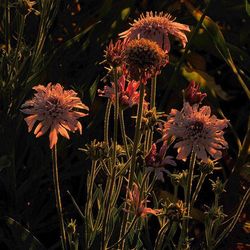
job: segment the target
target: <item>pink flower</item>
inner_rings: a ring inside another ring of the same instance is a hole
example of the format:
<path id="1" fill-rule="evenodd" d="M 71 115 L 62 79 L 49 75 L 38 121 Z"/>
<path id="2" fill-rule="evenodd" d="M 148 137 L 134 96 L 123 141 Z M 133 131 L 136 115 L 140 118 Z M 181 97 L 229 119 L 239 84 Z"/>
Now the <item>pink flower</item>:
<path id="1" fill-rule="evenodd" d="M 222 130 L 227 127 L 228 123 L 227 119 L 218 119 L 213 114 L 211 117 L 211 111 L 210 107 L 206 106 L 200 107 L 196 104 L 192 106 L 188 103 L 184 103 L 184 107 L 181 112 L 172 108 L 169 119 L 165 125 L 163 139 L 167 139 L 173 135 L 178 141 L 174 147 L 177 148 L 178 154 L 177 159 L 185 161 L 193 149 L 196 154 L 198 159 L 201 159 L 204 163 L 209 161 L 208 155 L 210 155 L 216 160 L 221 158 L 222 154 L 221 150 L 227 147 L 228 145 L 223 136 L 224 132 Z"/>
<path id="2" fill-rule="evenodd" d="M 122 75 L 118 80 L 118 94 L 120 102 L 120 106 L 124 109 L 128 107 L 131 107 L 139 102 L 139 92 L 137 91 L 139 86 L 139 82 L 132 80 L 127 83 L 126 84 L 126 79 L 125 75 Z M 99 95 L 105 97 L 110 98 L 110 99 L 114 104 L 115 100 L 115 86 L 112 82 L 111 87 L 107 86 L 104 86 L 104 90 L 98 90 Z"/>
<path id="3" fill-rule="evenodd" d="M 208 95 L 205 93 L 200 92 L 200 85 L 195 83 L 195 81 L 191 81 L 188 86 L 184 91 L 185 101 L 189 102 L 190 105 L 197 104 L 201 103 L 201 101 Z"/>
<path id="4" fill-rule="evenodd" d="M 50 129 L 49 137 L 51 150 L 57 143 L 58 137 L 58 133 L 69 140 L 68 130 L 74 132 L 78 129 L 82 134 L 82 128 L 81 123 L 77 119 L 85 116 L 88 114 L 73 110 L 74 108 L 86 110 L 90 110 L 87 106 L 83 104 L 75 91 L 71 90 L 64 90 L 62 86 L 58 83 L 53 86 L 50 82 L 46 87 L 41 85 L 36 86 L 32 88 L 37 92 L 34 97 L 30 100 L 26 101 L 21 107 L 21 112 L 29 115 L 25 120 L 28 126 L 28 131 L 30 132 L 34 126 L 37 121 L 38 123 L 34 131 L 34 133 L 38 138 L 44 134 Z"/>
<path id="5" fill-rule="evenodd" d="M 128 203 L 130 204 L 132 211 L 125 211 L 134 213 L 137 217 L 144 217 L 148 214 L 152 214 L 156 215 L 162 210 L 157 209 L 153 209 L 146 207 L 146 203 L 148 202 L 146 199 L 142 200 L 140 198 L 140 192 L 137 184 L 135 183 L 133 183 L 132 191 L 131 189 L 129 192 Z"/>
<path id="6" fill-rule="evenodd" d="M 127 41 L 126 39 L 124 40 L 119 40 L 116 42 L 114 44 L 112 40 L 106 48 L 104 52 L 104 56 L 107 62 L 108 63 L 113 67 L 121 66 L 123 64 L 124 56 L 124 50 L 126 46 Z"/>
<path id="7" fill-rule="evenodd" d="M 164 182 L 163 172 L 168 173 L 170 172 L 165 169 L 166 164 L 167 165 L 177 166 L 176 165 L 176 164 L 172 156 L 165 156 L 167 148 L 167 143 L 164 142 L 158 153 L 157 151 L 157 147 L 155 143 L 152 146 L 151 150 L 147 156 L 146 155 L 145 160 L 147 167 L 147 171 L 150 172 L 154 171 L 156 175 L 157 179 L 158 179 L 163 182 Z"/>
<path id="8" fill-rule="evenodd" d="M 133 40 L 128 43 L 124 52 L 124 63 L 126 64 L 128 73 L 131 79 L 143 82 L 145 84 L 149 78 L 156 75 L 160 73 L 160 71 L 168 62 L 168 56 L 161 48 L 156 42 L 147 39 L 141 38 L 143 39 L 137 39 Z"/>
<path id="9" fill-rule="evenodd" d="M 162 12 L 159 13 L 155 12 L 156 13 L 150 12 L 146 12 L 146 15 L 142 14 L 138 20 L 134 20 L 134 23 L 131 24 L 131 28 L 130 28 L 119 35 L 123 38 L 127 38 L 130 40 L 141 38 L 145 38 L 156 42 L 164 51 L 168 53 L 170 49 L 169 33 L 178 38 L 181 42 L 184 48 L 187 42 L 187 37 L 183 31 L 190 31 L 189 26 L 176 22 L 174 18 L 169 14 L 165 14 Z"/>

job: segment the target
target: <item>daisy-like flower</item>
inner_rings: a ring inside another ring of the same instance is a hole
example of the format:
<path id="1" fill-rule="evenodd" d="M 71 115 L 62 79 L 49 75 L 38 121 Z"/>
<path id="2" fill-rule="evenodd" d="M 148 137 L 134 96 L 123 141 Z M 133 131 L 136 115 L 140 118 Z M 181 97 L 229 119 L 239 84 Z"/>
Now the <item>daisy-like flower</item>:
<path id="1" fill-rule="evenodd" d="M 127 66 L 128 72 L 131 78 L 135 80 L 139 80 L 145 83 L 147 79 L 159 73 L 161 68 L 165 66 L 168 61 L 167 54 L 161 49 L 157 43 L 143 38 L 143 39 L 132 40 L 128 43 L 124 52 L 124 61 Z"/>
<path id="2" fill-rule="evenodd" d="M 82 127 L 81 123 L 77 119 L 85 116 L 88 114 L 74 110 L 75 108 L 77 109 L 90 110 L 87 106 L 83 104 L 75 91 L 71 90 L 64 90 L 62 86 L 58 83 L 53 86 L 50 82 L 47 86 L 39 85 L 32 88 L 37 92 L 34 97 L 30 100 L 26 101 L 21 107 L 21 112 L 30 115 L 24 119 L 28 126 L 28 131 L 30 132 L 34 126 L 37 121 L 38 123 L 34 131 L 34 133 L 38 138 L 44 134 L 50 129 L 49 137 L 51 150 L 57 143 L 58 137 L 58 133 L 69 140 L 68 130 L 74 132 L 79 130 L 80 134 L 82 133 Z"/>
<path id="3" fill-rule="evenodd" d="M 187 42 L 187 38 L 184 31 L 190 32 L 188 25 L 183 24 L 176 22 L 174 18 L 169 14 L 165 14 L 162 12 L 159 13 L 155 12 L 156 13 L 150 12 L 146 12 L 146 14 L 141 14 L 139 19 L 134 21 L 129 29 L 119 34 L 121 38 L 125 38 L 131 40 L 137 39 L 144 38 L 154 41 L 167 53 L 170 51 L 170 47 L 169 34 L 170 34 L 178 38 L 181 42 L 183 47 L 185 47 Z"/>
<path id="4" fill-rule="evenodd" d="M 165 169 L 165 166 L 168 165 L 176 166 L 176 164 L 172 156 L 165 156 L 165 154 L 167 149 L 167 145 L 165 142 L 162 146 L 159 151 L 158 153 L 157 151 L 157 147 L 155 143 L 152 146 L 151 150 L 147 156 L 146 155 L 145 159 L 147 170 L 145 171 L 152 172 L 154 171 L 157 179 L 163 182 L 164 182 L 164 178 L 163 174 L 164 172 L 169 174 L 170 172 Z"/>
<path id="5" fill-rule="evenodd" d="M 129 192 L 129 196 L 127 202 L 130 204 L 132 211 L 125 211 L 127 212 L 131 212 L 136 215 L 134 216 L 140 217 L 144 217 L 148 214 L 152 214 L 156 215 L 162 211 L 158 209 L 154 209 L 146 207 L 146 203 L 149 201 L 147 199 L 141 200 L 140 199 L 140 192 L 137 184 L 135 183 L 133 183 L 132 191 L 131 189 Z"/>
<path id="6" fill-rule="evenodd" d="M 111 41 L 104 51 L 104 56 L 106 61 L 110 66 L 115 67 L 121 66 L 123 64 L 124 56 L 124 50 L 126 46 L 127 41 L 126 39 L 124 40 L 118 40 L 117 42 L 113 43 L 113 41 Z"/>
<path id="7" fill-rule="evenodd" d="M 214 115 L 211 116 L 211 110 L 209 106 L 204 106 L 200 108 L 198 104 L 192 106 L 188 103 L 184 103 L 184 108 L 180 111 L 173 109 L 171 111 L 169 119 L 165 125 L 163 139 L 166 139 L 173 136 L 179 141 L 174 145 L 178 152 L 177 159 L 185 161 L 192 150 L 196 153 L 197 158 L 202 160 L 204 162 L 209 162 L 209 155 L 216 160 L 221 158 L 222 154 L 221 150 L 228 147 L 228 145 L 223 136 L 223 129 L 228 126 L 228 121 L 225 119 L 219 119 Z"/>
<path id="8" fill-rule="evenodd" d="M 139 82 L 132 80 L 127 83 L 126 84 L 126 79 L 125 75 L 122 75 L 118 80 L 118 97 L 119 95 L 120 106 L 122 109 L 126 109 L 127 107 L 131 107 L 139 103 L 139 92 L 137 91 L 139 86 Z M 112 102 L 113 103 L 115 103 L 115 83 L 111 82 L 111 87 L 107 86 L 104 86 L 104 90 L 103 91 L 99 89 L 98 92 L 100 96 L 109 98 Z"/>
<path id="9" fill-rule="evenodd" d="M 189 102 L 190 105 L 197 104 L 201 103 L 203 99 L 208 95 L 205 93 L 200 92 L 200 85 L 195 83 L 195 81 L 191 81 L 188 86 L 184 91 L 184 93 L 185 101 Z"/>

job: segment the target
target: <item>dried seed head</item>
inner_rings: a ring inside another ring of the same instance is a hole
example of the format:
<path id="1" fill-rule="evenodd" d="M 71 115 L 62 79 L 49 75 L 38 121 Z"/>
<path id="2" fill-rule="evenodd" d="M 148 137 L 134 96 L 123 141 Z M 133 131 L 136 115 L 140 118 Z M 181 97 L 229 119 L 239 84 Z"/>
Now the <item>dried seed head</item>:
<path id="1" fill-rule="evenodd" d="M 200 165 L 199 169 L 200 171 L 201 172 L 208 175 L 208 174 L 212 174 L 215 166 L 216 162 L 210 159 L 209 158 L 208 162 L 204 163 L 206 162 L 201 162 Z"/>
<path id="2" fill-rule="evenodd" d="M 223 184 L 219 177 L 217 177 L 216 181 L 210 180 L 211 181 L 212 189 L 212 190 L 216 195 L 220 195 L 224 192 L 226 192 L 225 188 L 224 190 L 225 184 L 224 182 Z"/>
<path id="3" fill-rule="evenodd" d="M 108 145 L 104 142 L 99 142 L 95 140 L 90 143 L 92 144 L 86 144 L 86 148 L 84 149 L 79 149 L 83 151 L 84 151 L 91 160 L 101 160 L 109 157 L 109 149 Z"/>
<path id="4" fill-rule="evenodd" d="M 186 213 L 186 208 L 181 200 L 179 200 L 179 201 L 175 203 L 171 203 L 167 208 L 166 213 L 167 218 L 171 221 L 179 222 L 183 217 Z"/>
<path id="5" fill-rule="evenodd" d="M 167 54 L 160 48 L 158 44 L 152 41 L 145 39 L 137 39 L 139 40 L 134 40 L 128 43 L 124 53 L 125 53 L 124 60 L 128 67 L 128 71 L 132 79 L 137 80 L 146 80 L 151 77 L 158 73 L 162 67 L 166 65 L 167 61 Z"/>

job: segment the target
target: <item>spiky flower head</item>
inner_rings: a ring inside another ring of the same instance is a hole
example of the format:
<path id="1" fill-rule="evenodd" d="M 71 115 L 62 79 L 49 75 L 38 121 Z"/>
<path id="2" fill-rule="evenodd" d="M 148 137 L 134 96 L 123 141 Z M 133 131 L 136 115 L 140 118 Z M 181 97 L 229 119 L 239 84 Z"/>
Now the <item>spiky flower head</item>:
<path id="1" fill-rule="evenodd" d="M 202 101 L 207 95 L 208 94 L 200 92 L 200 85 L 195 83 L 195 81 L 191 81 L 188 86 L 184 91 L 184 97 L 186 102 L 189 102 L 190 105 L 196 104 L 200 104 Z"/>
<path id="2" fill-rule="evenodd" d="M 106 142 L 94 140 L 89 144 L 87 144 L 86 143 L 85 148 L 80 148 L 78 149 L 86 153 L 89 159 L 94 160 L 101 160 L 105 159 L 109 157 L 109 148 Z"/>
<path id="3" fill-rule="evenodd" d="M 181 200 L 180 200 L 175 203 L 171 203 L 167 208 L 166 210 L 166 214 L 167 218 L 171 221 L 179 222 L 185 215 L 187 211 L 187 210 L 184 204 Z"/>
<path id="4" fill-rule="evenodd" d="M 113 43 L 112 39 L 109 44 L 106 48 L 104 52 L 104 56 L 106 61 L 110 66 L 114 68 L 122 65 L 123 64 L 124 56 L 124 50 L 126 46 L 127 41 L 126 39 L 124 40 L 119 40 L 114 43 Z"/>
<path id="5" fill-rule="evenodd" d="M 149 172 L 154 172 L 156 176 L 157 179 L 163 182 L 164 182 L 164 178 L 163 174 L 164 172 L 169 174 L 170 172 L 165 169 L 165 166 L 169 165 L 176 166 L 176 164 L 172 156 L 165 156 L 167 148 L 166 146 L 168 145 L 164 144 L 163 144 L 158 152 L 156 144 L 154 143 L 149 153 L 145 158 L 146 165 L 147 169 L 145 169 Z"/>
<path id="6" fill-rule="evenodd" d="M 222 154 L 221 150 L 227 148 L 228 145 L 223 136 L 224 134 L 223 129 L 227 127 L 228 123 L 227 119 L 219 119 L 214 115 L 211 116 L 211 110 L 209 106 L 204 106 L 200 108 L 197 104 L 192 106 L 188 103 L 184 103 L 184 108 L 180 111 L 173 109 L 171 111 L 169 119 L 165 125 L 165 134 L 162 139 L 166 139 L 172 136 L 176 138 L 178 142 L 174 145 L 178 152 L 177 159 L 185 161 L 192 150 L 196 153 L 198 159 L 200 159 L 204 162 L 209 162 L 209 154 L 213 159 L 217 160 L 221 158 Z"/>
<path id="7" fill-rule="evenodd" d="M 130 206 L 131 210 L 130 211 L 124 210 L 127 212 L 133 213 L 135 216 L 140 217 L 144 217 L 148 214 L 152 214 L 156 215 L 162 211 L 158 209 L 154 209 L 146 207 L 146 203 L 149 201 L 147 199 L 141 200 L 140 195 L 140 193 L 138 185 L 135 183 L 133 183 L 133 185 L 132 190 L 129 190 L 129 193 L 127 202 Z"/>
<path id="8" fill-rule="evenodd" d="M 122 75 L 118 80 L 118 89 L 119 105 L 123 110 L 139 103 L 139 95 L 140 95 L 138 91 L 139 86 L 139 82 L 134 80 L 128 81 L 127 83 L 126 79 L 126 75 Z M 104 86 L 104 90 L 98 90 L 99 96 L 106 97 L 110 99 L 113 104 L 115 103 L 115 83 L 111 82 L 111 87 L 107 86 Z"/>
<path id="9" fill-rule="evenodd" d="M 33 133 L 38 137 L 39 137 L 46 133 L 50 129 L 49 137 L 51 150 L 57 143 L 58 139 L 58 133 L 64 137 L 69 139 L 68 131 L 74 132 L 79 130 L 80 134 L 82 133 L 82 127 L 81 123 L 77 119 L 85 116 L 88 114 L 74 110 L 76 109 L 80 109 L 88 111 L 89 109 L 86 105 L 82 103 L 76 92 L 72 90 L 66 90 L 58 83 L 53 86 L 51 82 L 47 86 L 39 85 L 32 88 L 37 92 L 34 97 L 30 100 L 26 101 L 21 107 L 21 112 L 30 115 L 24 119 L 28 126 L 28 131 L 30 132 L 34 126 L 37 121 L 38 123 Z"/>
<path id="10" fill-rule="evenodd" d="M 145 38 L 155 42 L 167 53 L 170 51 L 170 47 L 169 34 L 170 34 L 178 38 L 181 42 L 183 47 L 185 47 L 187 42 L 187 38 L 184 31 L 190 32 L 188 25 L 183 24 L 176 22 L 174 18 L 169 14 L 165 14 L 162 12 L 159 13 L 155 12 L 156 13 L 150 12 L 146 12 L 146 14 L 141 14 L 139 19 L 134 21 L 129 29 L 121 33 L 120 32 L 120 37 L 132 40 L 136 39 Z"/>
<path id="11" fill-rule="evenodd" d="M 131 78 L 135 80 L 139 80 L 144 82 L 149 78 L 159 73 L 161 68 L 165 66 L 167 62 L 167 56 L 157 43 L 146 39 L 139 39 L 137 40 L 133 40 L 127 44 L 127 46 L 124 52 L 124 60 L 127 66 L 128 71 Z"/>

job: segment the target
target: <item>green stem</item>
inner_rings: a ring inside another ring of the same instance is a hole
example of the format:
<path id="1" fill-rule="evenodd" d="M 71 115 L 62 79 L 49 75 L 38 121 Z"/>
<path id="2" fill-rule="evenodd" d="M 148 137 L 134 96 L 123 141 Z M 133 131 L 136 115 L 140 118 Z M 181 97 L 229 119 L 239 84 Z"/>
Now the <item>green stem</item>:
<path id="1" fill-rule="evenodd" d="M 128 160 L 130 156 L 129 150 L 129 147 L 128 146 L 126 133 L 124 119 L 124 114 L 123 110 L 120 110 L 119 116 L 120 120 L 121 131 L 123 142 L 124 144 L 127 157 Z"/>
<path id="2" fill-rule="evenodd" d="M 7 79 L 6 83 L 6 87 L 11 79 L 11 77 L 15 68 L 17 64 L 18 53 L 20 48 L 21 40 L 23 35 L 25 23 L 25 16 L 21 15 L 21 19 L 20 30 L 18 34 L 17 44 L 14 58 L 14 61 L 11 66 L 10 72 Z"/>
<path id="3" fill-rule="evenodd" d="M 110 183 L 107 201 L 105 207 L 105 211 L 103 221 L 102 245 L 103 250 L 107 249 L 108 242 L 107 237 L 107 228 L 110 215 L 110 210 L 111 198 L 112 196 L 115 183 L 116 171 L 116 151 L 117 141 L 118 129 L 119 109 L 119 99 L 117 73 L 116 69 L 114 69 L 114 75 L 115 91 L 115 95 L 114 116 L 114 126 L 113 143 L 112 160 L 110 168 L 111 174 L 111 183 Z"/>
<path id="4" fill-rule="evenodd" d="M 109 132 L 109 122 L 110 114 L 112 103 L 109 99 L 106 107 L 104 122 L 104 140 L 108 147 L 109 143 L 109 138 L 108 140 Z"/>
<path id="5" fill-rule="evenodd" d="M 93 192 L 94 180 L 96 172 L 96 167 L 97 161 L 92 161 L 91 171 L 87 182 L 87 200 L 85 208 L 85 216 L 86 220 L 85 227 L 85 242 L 88 243 L 88 237 L 89 227 L 92 232 L 94 227 L 93 222 L 92 208 L 93 204 L 92 200 L 93 198 Z"/>
<path id="6" fill-rule="evenodd" d="M 118 245 L 119 243 L 125 239 L 133 227 L 138 218 L 139 217 L 134 217 L 134 218 L 129 227 L 127 230 L 127 232 L 122 236 L 123 237 L 119 239 L 116 243 L 106 249 L 111 249 Z"/>
<path id="7" fill-rule="evenodd" d="M 192 197 L 191 203 L 190 207 L 191 206 L 192 209 L 194 205 L 194 204 L 197 199 L 199 193 L 204 182 L 207 175 L 208 174 L 202 173 L 201 174 L 196 187 Z"/>
<path id="8" fill-rule="evenodd" d="M 62 248 L 63 250 L 67 250 L 67 243 L 65 230 L 63 216 L 61 200 L 59 182 L 58 172 L 57 155 L 57 146 L 56 144 L 52 150 L 52 161 L 53 175 L 53 179 L 55 192 L 56 204 L 57 212 L 59 217 L 60 233 Z"/>
<path id="9" fill-rule="evenodd" d="M 141 136 L 140 134 L 142 119 L 143 112 L 144 92 L 145 88 L 144 84 L 141 83 L 140 86 L 140 96 L 139 103 L 137 111 L 136 127 L 135 130 L 134 141 L 132 153 L 131 158 L 131 163 L 130 170 L 129 174 L 128 179 L 129 180 L 128 187 L 126 195 L 126 199 L 128 197 L 128 193 L 130 189 L 131 190 L 133 184 L 135 171 L 136 165 L 136 157 L 137 151 L 139 144 Z M 128 218 L 128 214 L 126 213 L 125 212 L 123 219 L 120 234 L 120 238 L 123 236 L 126 230 L 126 227 Z M 120 244 L 122 250 L 124 249 L 124 238 L 121 242 L 121 246 Z M 126 202 L 125 209 L 128 210 L 128 205 Z"/>
<path id="10" fill-rule="evenodd" d="M 245 194 L 241 201 L 241 202 L 235 214 L 233 219 L 229 225 L 223 231 L 219 236 L 216 241 L 215 246 L 218 246 L 223 239 L 228 236 L 228 235 L 232 230 L 237 222 L 242 212 L 242 211 L 250 196 L 250 189 L 249 187 Z"/>
<path id="11" fill-rule="evenodd" d="M 190 214 L 191 208 L 191 199 L 192 185 L 194 170 L 196 159 L 196 154 L 193 149 L 191 155 L 190 160 L 188 174 L 187 185 L 185 191 L 185 201 L 187 209 L 187 217 L 183 222 L 180 238 L 178 246 L 178 249 L 181 249 L 182 245 L 183 244 L 185 239 L 187 238 L 189 229 L 188 227 Z"/>
<path id="12" fill-rule="evenodd" d="M 155 246 L 154 250 L 162 250 L 162 246 L 164 241 L 165 235 L 166 232 L 169 227 L 169 220 L 167 220 L 167 221 L 159 231 L 155 242 Z"/>

